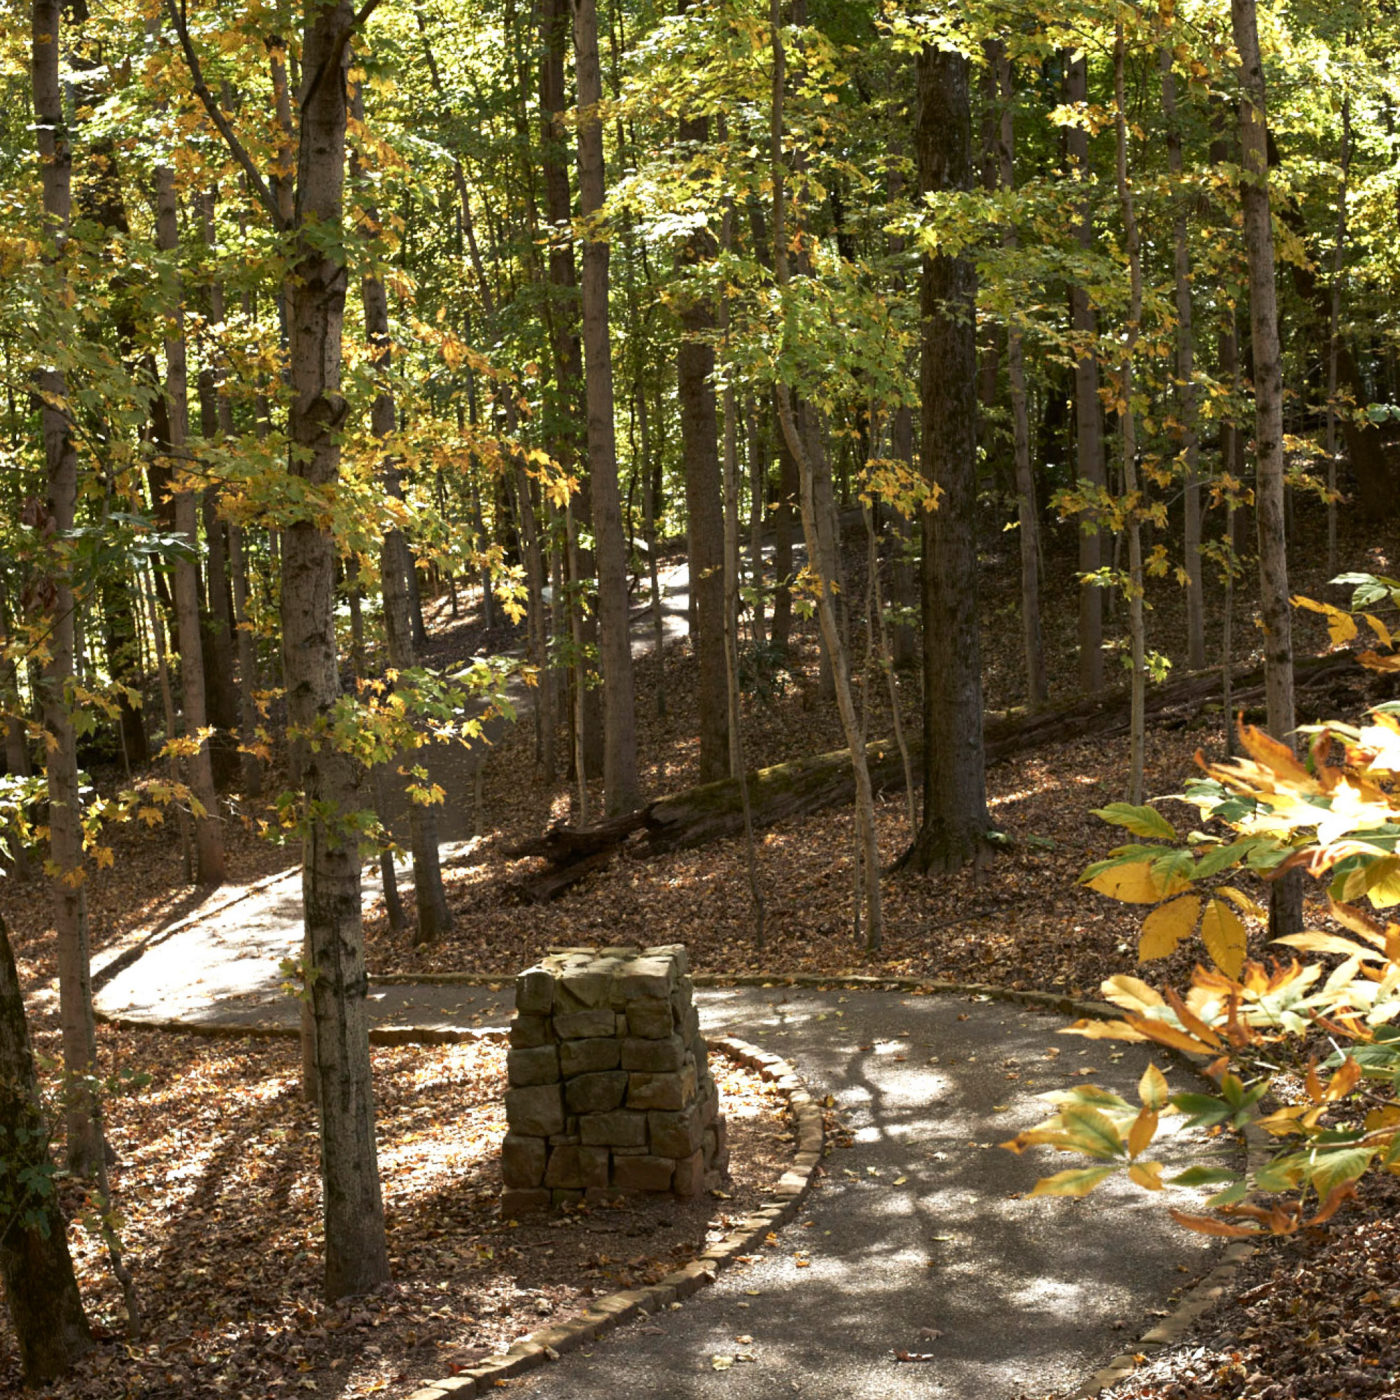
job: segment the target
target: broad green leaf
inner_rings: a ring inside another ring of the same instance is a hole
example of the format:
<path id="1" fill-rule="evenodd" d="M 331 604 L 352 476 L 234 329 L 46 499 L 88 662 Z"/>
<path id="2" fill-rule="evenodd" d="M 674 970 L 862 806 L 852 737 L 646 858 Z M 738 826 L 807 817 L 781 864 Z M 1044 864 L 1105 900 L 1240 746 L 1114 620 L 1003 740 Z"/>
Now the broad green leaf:
<path id="1" fill-rule="evenodd" d="M 1060 1116 L 1067 1135 L 1077 1149 L 1095 1157 L 1116 1157 L 1124 1154 L 1125 1144 L 1116 1126 L 1105 1114 L 1087 1104 L 1076 1104 L 1065 1107 Z"/>
<path id="2" fill-rule="evenodd" d="M 1173 1096 L 1171 1100 L 1172 1106 L 1188 1116 L 1188 1127 L 1202 1127 L 1211 1126 L 1227 1119 L 1232 1115 L 1229 1106 L 1213 1096 L 1194 1093 L 1180 1093 Z"/>
<path id="3" fill-rule="evenodd" d="M 1170 1179 L 1172 1184 L 1184 1187 L 1194 1187 L 1234 1182 L 1240 1179 L 1239 1174 L 1231 1169 L 1200 1165 L 1189 1168 Z"/>
<path id="4" fill-rule="evenodd" d="M 1357 1179 L 1364 1173 L 1378 1149 L 1374 1147 L 1351 1147 L 1315 1155 L 1313 1167 L 1306 1173 L 1320 1197 L 1324 1199 L 1338 1186 Z"/>
<path id="5" fill-rule="evenodd" d="M 1139 961 L 1147 961 L 1165 957 L 1174 952 L 1181 941 L 1193 932 L 1201 907 L 1201 900 L 1195 896 L 1182 896 L 1152 911 L 1143 922 L 1138 949 Z"/>
<path id="6" fill-rule="evenodd" d="M 1139 836 L 1169 840 L 1177 840 L 1177 832 L 1156 809 L 1150 806 L 1135 806 L 1127 803 L 1115 802 L 1098 809 L 1092 809 L 1092 813 L 1108 823 L 1122 827 Z"/>
<path id="7" fill-rule="evenodd" d="M 1059 1172 L 1037 1181 L 1031 1193 L 1032 1196 L 1066 1196 L 1080 1198 L 1087 1195 L 1098 1183 L 1117 1170 L 1115 1165 L 1078 1169 L 1071 1169 Z"/>

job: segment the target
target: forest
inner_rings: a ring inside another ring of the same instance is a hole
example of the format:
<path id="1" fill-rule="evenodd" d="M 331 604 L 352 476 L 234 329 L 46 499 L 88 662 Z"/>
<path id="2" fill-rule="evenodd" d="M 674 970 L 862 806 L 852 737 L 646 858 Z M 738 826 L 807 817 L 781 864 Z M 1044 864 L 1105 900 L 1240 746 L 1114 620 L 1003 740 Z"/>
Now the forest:
<path id="1" fill-rule="evenodd" d="M 849 1394 L 1307 1397 L 1399 1394 L 1400 1150 L 1400 651 L 1399 16 L 1386 0 L 303 0 L 31 0 L 0 23 L 0 724 L 0 1385 L 56 1396 L 351 1395 L 709 1393 L 738 1360 L 816 1385 L 824 1367 L 765 1347 L 769 1296 L 792 1290 L 893 1320 Z M 567 949 L 673 948 L 705 1034 L 729 1145 L 724 1185 L 630 1200 L 539 1166 L 537 1217 L 501 1177 L 519 1128 L 524 970 Z M 1081 1354 L 1005 1319 L 1002 1362 L 965 1354 L 936 1249 L 884 1315 L 837 1221 L 878 1217 L 874 1191 L 938 1194 L 920 1175 L 949 1160 L 1024 1238 L 1054 1223 L 1025 1283 L 1093 1293 Z M 616 1379 L 624 1345 L 657 1353 L 635 1390 Z M 1164 1273 L 1111 1261 L 1121 1231 Z M 609 1374 L 599 1333 L 624 1320 Z M 923 1157 L 879 1156 L 922 1131 Z M 1115 1302 L 1115 1266 L 1142 1291 Z"/>

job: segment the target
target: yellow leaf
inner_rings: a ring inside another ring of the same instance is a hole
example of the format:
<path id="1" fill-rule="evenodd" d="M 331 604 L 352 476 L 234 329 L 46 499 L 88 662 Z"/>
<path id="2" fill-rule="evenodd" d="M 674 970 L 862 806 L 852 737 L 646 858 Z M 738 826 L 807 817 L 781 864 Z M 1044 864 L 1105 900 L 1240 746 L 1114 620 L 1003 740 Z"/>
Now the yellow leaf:
<path id="1" fill-rule="evenodd" d="M 1130 975 L 1119 974 L 1105 980 L 1101 985 L 1101 990 L 1108 1001 L 1131 1010 L 1140 1010 L 1150 1007 L 1166 1005 L 1158 992 L 1143 980 Z"/>
<path id="2" fill-rule="evenodd" d="M 1188 887 L 1189 881 L 1175 871 L 1171 873 L 1165 888 L 1160 885 L 1152 869 L 1155 858 L 1146 858 L 1112 866 L 1100 872 L 1087 882 L 1088 887 L 1111 898 L 1128 903 L 1155 903 Z"/>
<path id="3" fill-rule="evenodd" d="M 1224 901 L 1212 897 L 1202 917 L 1201 934 L 1207 950 L 1215 966 L 1232 978 L 1238 977 L 1246 954 L 1247 934 L 1242 921 Z"/>
<path id="4" fill-rule="evenodd" d="M 1158 1114 L 1149 1107 L 1143 1106 L 1130 1129 L 1127 1140 L 1130 1156 L 1138 1157 L 1152 1141 L 1158 1125 Z"/>
<path id="5" fill-rule="evenodd" d="M 1150 913 L 1144 921 L 1141 932 L 1138 951 L 1139 961 L 1146 961 L 1168 956 L 1175 950 L 1179 943 L 1193 931 L 1200 911 L 1201 901 L 1197 896 L 1185 896 L 1173 900 Z"/>
<path id="6" fill-rule="evenodd" d="M 1102 1180 L 1116 1170 L 1115 1166 L 1110 1165 L 1081 1169 L 1069 1169 L 1038 1180 L 1031 1194 L 1078 1197 L 1084 1197 Z"/>
<path id="7" fill-rule="evenodd" d="M 1378 861 L 1368 868 L 1366 874 L 1366 895 L 1375 908 L 1388 908 L 1400 903 L 1400 858 L 1392 856 Z"/>
<path id="8" fill-rule="evenodd" d="M 1163 1164 L 1157 1162 L 1134 1162 L 1129 1165 L 1128 1172 L 1129 1178 L 1136 1184 L 1149 1190 L 1157 1191 L 1165 1189 L 1162 1179 Z"/>
<path id="9" fill-rule="evenodd" d="M 1159 1112 L 1166 1106 L 1169 1096 L 1168 1085 L 1164 1075 L 1155 1065 L 1149 1064 L 1139 1082 L 1138 1089 L 1141 1101 L 1147 1107 Z"/>
<path id="10" fill-rule="evenodd" d="M 1267 919 L 1267 912 L 1264 908 L 1242 891 L 1233 886 L 1225 885 L 1219 887 L 1213 892 L 1216 897 L 1222 896 L 1231 900 L 1243 913 L 1262 921 Z"/>
<path id="11" fill-rule="evenodd" d="M 1307 951 L 1322 953 L 1332 953 L 1365 960 L 1384 961 L 1383 953 L 1375 949 L 1368 948 L 1342 937 L 1317 930 L 1308 931 L 1282 936 L 1271 941 Z"/>
<path id="12" fill-rule="evenodd" d="M 1366 622 L 1371 628 L 1382 646 L 1390 650 L 1394 645 L 1394 637 L 1384 622 L 1372 614 L 1367 613 L 1363 615 Z"/>

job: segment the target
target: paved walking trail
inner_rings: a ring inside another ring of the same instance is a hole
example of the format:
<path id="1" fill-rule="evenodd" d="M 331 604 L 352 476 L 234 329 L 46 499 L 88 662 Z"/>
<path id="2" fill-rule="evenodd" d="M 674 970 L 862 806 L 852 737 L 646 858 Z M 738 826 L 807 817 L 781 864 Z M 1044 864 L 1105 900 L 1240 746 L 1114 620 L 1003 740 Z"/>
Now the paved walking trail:
<path id="1" fill-rule="evenodd" d="M 790 1059 L 815 1096 L 829 1096 L 855 1142 L 825 1159 L 825 1177 L 775 1243 L 672 1311 L 641 1318 L 517 1383 L 521 1394 L 560 1400 L 711 1396 L 745 1400 L 800 1394 L 879 1400 L 910 1396 L 986 1400 L 1073 1390 L 1152 1325 L 1178 1288 L 1216 1262 L 1211 1245 L 1171 1224 L 1159 1197 L 1103 1188 L 1086 1202 L 1027 1198 L 1036 1177 L 1067 1163 L 1016 1157 L 995 1147 L 1048 1111 L 1036 1095 L 1090 1080 L 1132 1097 L 1148 1057 L 1138 1048 L 1056 1035 L 1065 1018 L 977 996 L 773 987 L 703 988 L 696 994 L 706 1030 L 731 1033 Z M 297 1005 L 280 990 L 279 961 L 298 951 L 301 935 L 300 877 L 291 872 L 247 893 L 219 891 L 203 915 L 114 951 L 96 965 L 98 1011 L 125 1019 L 209 1026 L 295 1025 Z M 503 1026 L 510 1017 L 511 985 L 497 987 L 436 983 L 370 986 L 373 1024 L 408 1029 Z M 444 864 L 473 859 L 462 808 L 449 805 L 444 820 Z M 1158 1154 L 1169 1166 L 1184 1161 L 1190 1145 L 1182 1140 Z M 929 1355 L 932 1360 L 900 1363 L 897 1351 Z M 645 928 L 618 933 L 645 943 Z M 1174 1084 L 1184 1072 L 1164 1064 Z"/>

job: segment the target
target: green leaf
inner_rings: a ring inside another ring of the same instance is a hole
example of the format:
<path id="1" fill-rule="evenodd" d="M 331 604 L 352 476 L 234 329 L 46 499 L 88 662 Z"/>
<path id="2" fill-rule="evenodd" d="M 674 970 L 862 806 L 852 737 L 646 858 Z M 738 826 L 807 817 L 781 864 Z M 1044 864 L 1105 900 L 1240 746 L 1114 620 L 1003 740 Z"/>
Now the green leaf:
<path id="1" fill-rule="evenodd" d="M 1148 806 L 1135 806 L 1127 803 L 1117 802 L 1098 809 L 1093 809 L 1092 813 L 1108 823 L 1123 827 L 1137 836 L 1174 840 L 1178 837 L 1176 831 L 1155 808 Z"/>
<path id="2" fill-rule="evenodd" d="M 1118 1170 L 1117 1166 L 1110 1165 L 1080 1169 L 1069 1169 L 1039 1180 L 1031 1192 L 1031 1196 L 1065 1196 L 1083 1198 L 1101 1181 Z"/>
<path id="3" fill-rule="evenodd" d="M 1194 1187 L 1240 1181 L 1239 1173 L 1227 1168 L 1211 1167 L 1201 1165 L 1189 1168 L 1170 1179 L 1171 1184 L 1186 1187 Z"/>
<path id="4" fill-rule="evenodd" d="M 1076 1149 L 1096 1157 L 1115 1157 L 1125 1155 L 1125 1145 L 1117 1127 L 1106 1115 L 1086 1104 L 1072 1104 L 1062 1110 L 1061 1121 L 1065 1128 L 1067 1137 Z"/>
<path id="5" fill-rule="evenodd" d="M 1187 1127 L 1206 1127 L 1222 1122 L 1231 1116 L 1231 1110 L 1229 1106 L 1213 1096 L 1188 1092 L 1174 1095 L 1171 1101 L 1174 1108 L 1188 1116 Z"/>
<path id="6" fill-rule="evenodd" d="M 1336 1187 L 1359 1178 L 1366 1170 L 1378 1148 L 1374 1147 L 1349 1147 L 1316 1155 L 1314 1165 L 1306 1174 L 1321 1198 L 1326 1198 Z"/>

